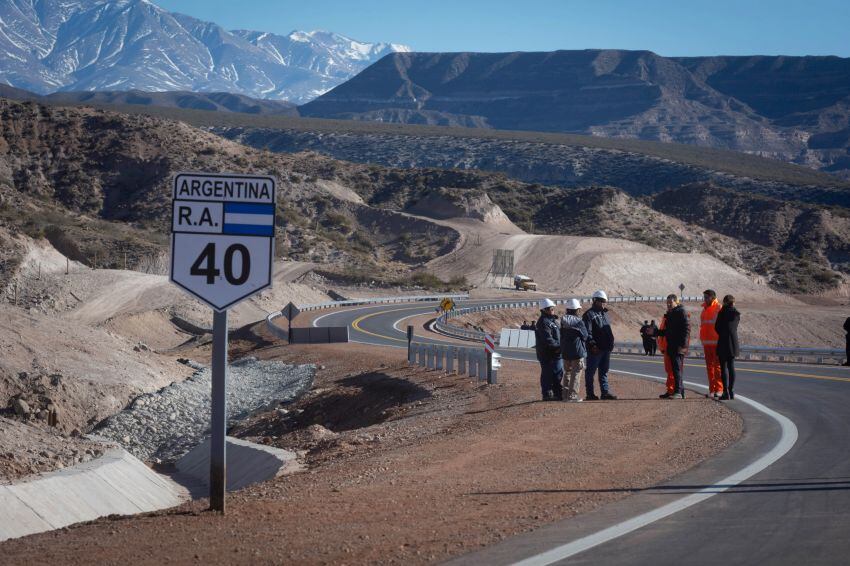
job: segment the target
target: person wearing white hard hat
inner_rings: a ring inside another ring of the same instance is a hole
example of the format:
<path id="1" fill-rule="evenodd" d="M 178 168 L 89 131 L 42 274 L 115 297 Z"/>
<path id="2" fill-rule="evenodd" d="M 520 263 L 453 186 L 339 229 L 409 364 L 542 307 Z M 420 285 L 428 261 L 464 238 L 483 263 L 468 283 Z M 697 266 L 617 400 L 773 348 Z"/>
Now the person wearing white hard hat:
<path id="1" fill-rule="evenodd" d="M 561 358 L 560 327 L 555 310 L 555 303 L 547 298 L 539 301 L 540 316 L 535 325 L 535 334 L 536 342 L 535 346 L 537 357 L 541 367 L 540 385 L 543 401 L 562 400 L 562 393 L 563 363 Z"/>
<path id="2" fill-rule="evenodd" d="M 578 314 L 582 304 L 576 299 L 570 299 L 566 304 L 566 313 L 561 319 L 561 351 L 564 367 L 564 400 L 571 402 L 578 402 L 582 401 L 579 395 L 579 375 L 585 370 L 587 353 L 586 344 L 588 337 L 587 328 Z"/>
<path id="3" fill-rule="evenodd" d="M 584 314 L 582 318 L 589 335 L 587 343 L 588 348 L 587 365 L 585 373 L 586 400 L 615 400 L 618 398 L 609 390 L 608 373 L 610 365 L 610 356 L 614 346 L 614 338 L 610 323 L 605 306 L 607 302 L 607 294 L 602 290 L 597 290 L 592 295 L 592 306 Z M 594 376 L 597 372 L 601 391 L 598 398 L 594 392 Z"/>

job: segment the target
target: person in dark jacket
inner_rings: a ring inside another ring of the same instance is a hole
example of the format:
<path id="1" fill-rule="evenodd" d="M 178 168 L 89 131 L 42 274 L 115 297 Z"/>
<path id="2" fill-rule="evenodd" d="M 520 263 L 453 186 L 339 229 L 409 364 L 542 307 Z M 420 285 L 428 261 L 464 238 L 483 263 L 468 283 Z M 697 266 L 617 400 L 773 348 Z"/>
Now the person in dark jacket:
<path id="1" fill-rule="evenodd" d="M 539 304 L 541 314 L 535 326 L 535 347 L 538 360 L 541 366 L 540 382 L 543 401 L 562 400 L 562 380 L 564 371 L 561 353 L 561 347 L 560 326 L 558 318 L 555 313 L 555 303 L 549 299 L 542 299 Z"/>
<path id="2" fill-rule="evenodd" d="M 715 327 L 718 337 L 717 353 L 721 366 L 721 378 L 723 386 L 723 393 L 718 400 L 734 399 L 734 387 L 735 377 L 734 360 L 739 354 L 739 344 L 737 330 L 741 315 L 734 305 L 735 298 L 731 295 L 726 295 L 723 299 L 723 305 L 717 316 Z"/>
<path id="3" fill-rule="evenodd" d="M 670 399 L 680 398 L 684 399 L 683 375 L 684 359 L 688 352 L 690 337 L 690 330 L 689 317 L 677 295 L 671 293 L 667 298 L 668 313 L 665 328 L 659 330 L 659 336 L 665 337 L 666 343 L 666 355 L 669 356 L 675 381 L 673 393 L 660 396 Z"/>
<path id="4" fill-rule="evenodd" d="M 588 332 L 587 348 L 588 347 L 587 367 L 585 372 L 586 400 L 615 400 L 618 398 L 609 391 L 608 374 L 610 363 L 610 356 L 614 346 L 614 338 L 606 308 L 607 296 L 604 291 L 598 290 L 592 294 L 592 306 L 584 314 L 582 318 Z M 594 394 L 594 375 L 597 371 L 601 392 L 600 398 Z"/>
<path id="5" fill-rule="evenodd" d="M 846 345 L 845 349 L 847 358 L 843 366 L 850 366 L 850 316 L 845 321 L 843 327 L 846 333 Z"/>
<path id="6" fill-rule="evenodd" d="M 644 351 L 644 355 L 650 355 L 651 351 L 651 347 L 649 337 L 649 322 L 645 320 L 643 324 L 640 328 L 640 333 L 642 340 Z"/>
<path id="7" fill-rule="evenodd" d="M 564 372 L 565 400 L 572 402 L 581 402 L 582 400 L 579 396 L 579 383 L 578 376 L 586 367 L 586 358 L 587 354 L 586 343 L 588 336 L 585 324 L 578 315 L 581 305 L 577 299 L 570 299 L 567 303 L 566 313 L 561 320 L 561 353 L 563 358 Z"/>
<path id="8" fill-rule="evenodd" d="M 650 321 L 649 329 L 648 333 L 650 342 L 650 355 L 654 356 L 656 354 L 658 345 L 657 344 L 657 337 L 658 327 L 654 320 Z"/>

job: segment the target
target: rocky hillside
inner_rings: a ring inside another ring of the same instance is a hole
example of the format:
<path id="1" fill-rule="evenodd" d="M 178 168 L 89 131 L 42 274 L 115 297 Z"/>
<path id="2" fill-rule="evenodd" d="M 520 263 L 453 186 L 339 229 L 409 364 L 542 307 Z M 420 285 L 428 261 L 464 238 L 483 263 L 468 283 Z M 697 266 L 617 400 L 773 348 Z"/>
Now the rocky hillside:
<path id="1" fill-rule="evenodd" d="M 281 155 L 253 150 L 178 122 L 85 109 L 49 107 L 0 99 L 0 229 L 48 238 L 54 246 L 73 259 L 100 267 L 136 267 L 147 263 L 167 249 L 172 177 L 176 171 L 207 170 L 272 174 L 280 181 L 278 252 L 292 258 L 343 266 L 351 265 L 382 271 L 402 273 L 452 249 L 458 235 L 452 230 L 389 210 L 370 207 L 352 190 L 320 176 L 329 159 L 307 155 Z M 7 275 L 14 266 L 15 257 L 1 257 Z"/>
<path id="2" fill-rule="evenodd" d="M 298 109 L 302 116 L 522 130 L 588 133 L 602 136 L 647 139 L 745 151 L 850 175 L 846 129 L 850 115 L 850 59 L 831 57 L 751 57 L 667 58 L 648 51 L 585 50 L 525 53 L 398 53 L 385 57 L 349 81 Z"/>
<path id="3" fill-rule="evenodd" d="M 752 276 L 761 276 L 779 290 L 811 293 L 836 286 L 842 279 L 834 270 L 845 271 L 848 231 L 842 209 L 800 205 L 691 182 L 694 176 L 683 174 L 677 187 L 655 186 L 641 196 L 599 185 L 574 187 L 522 182 L 502 174 L 472 170 L 392 167 L 346 162 L 312 152 L 274 153 L 248 148 L 180 122 L 81 108 L 65 108 L 0 100 L 0 228 L 46 238 L 65 255 L 90 265 L 138 268 L 166 250 L 169 227 L 170 180 L 175 172 L 186 170 L 218 170 L 272 174 L 280 180 L 278 252 L 289 257 L 322 263 L 339 272 L 355 272 L 373 277 L 409 277 L 410 270 L 452 250 L 458 236 L 454 231 L 422 218 L 470 217 L 495 223 L 511 221 L 534 233 L 616 237 L 645 243 L 662 250 L 708 252 Z M 613 151 L 610 162 L 630 162 L 632 181 L 657 178 L 656 166 L 693 174 L 696 169 L 653 158 L 644 172 L 640 158 Z M 0 260 L 14 267 L 14 254 Z M 842 195 L 841 188 L 823 188 Z M 765 181 L 764 187 L 785 185 Z M 766 231 L 765 224 L 778 226 Z"/>
<path id="4" fill-rule="evenodd" d="M 699 150 L 684 145 L 601 139 L 597 137 L 404 126 L 380 124 L 347 128 L 339 122 L 289 120 L 281 127 L 213 126 L 211 131 L 249 146 L 280 152 L 317 151 L 338 159 L 403 168 L 437 168 L 499 172 L 524 182 L 569 187 L 596 185 L 614 186 L 634 195 L 645 195 L 696 182 L 708 182 L 742 192 L 828 205 L 850 206 L 850 184 L 832 176 L 802 167 L 735 152 L 707 148 Z"/>

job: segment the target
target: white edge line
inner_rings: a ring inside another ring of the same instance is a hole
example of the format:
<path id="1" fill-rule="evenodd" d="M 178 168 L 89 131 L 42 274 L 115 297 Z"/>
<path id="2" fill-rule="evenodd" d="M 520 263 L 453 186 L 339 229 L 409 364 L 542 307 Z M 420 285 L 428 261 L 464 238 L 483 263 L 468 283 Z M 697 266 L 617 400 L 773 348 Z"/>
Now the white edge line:
<path id="1" fill-rule="evenodd" d="M 651 511 L 642 514 L 592 534 L 515 563 L 522 566 L 541 566 L 551 564 L 570 557 L 594 547 L 625 535 L 652 523 L 706 500 L 742 482 L 765 469 L 786 454 L 796 443 L 798 436 L 797 427 L 790 419 L 758 402 L 740 395 L 735 398 L 776 420 L 781 427 L 781 436 L 776 445 L 758 459 L 736 472 L 710 486 Z M 664 378 L 634 372 L 612 369 L 614 372 L 638 376 L 664 382 Z M 708 389 L 706 386 L 690 382 L 684 384 L 702 389 Z"/>

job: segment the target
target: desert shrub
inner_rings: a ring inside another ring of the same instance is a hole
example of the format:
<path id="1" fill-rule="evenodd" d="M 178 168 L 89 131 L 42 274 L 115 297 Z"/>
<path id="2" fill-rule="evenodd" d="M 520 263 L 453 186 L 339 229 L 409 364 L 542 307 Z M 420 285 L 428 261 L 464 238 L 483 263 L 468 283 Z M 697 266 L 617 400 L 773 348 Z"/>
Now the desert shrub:
<path id="1" fill-rule="evenodd" d="M 814 273 L 814 278 L 817 282 L 822 283 L 832 283 L 837 276 L 833 273 L 826 270 L 822 270 Z"/>
<path id="2" fill-rule="evenodd" d="M 449 280 L 447 285 L 452 289 L 469 289 L 469 284 L 465 276 L 455 276 Z"/>
<path id="3" fill-rule="evenodd" d="M 358 231 L 354 235 L 352 238 L 352 242 L 355 248 L 359 249 L 363 251 L 372 251 L 375 247 L 372 241 L 363 233 Z"/>
<path id="4" fill-rule="evenodd" d="M 325 221 L 328 225 L 347 231 L 351 230 L 351 222 L 348 217 L 340 213 L 330 211 L 325 214 Z"/>
<path id="5" fill-rule="evenodd" d="M 439 289 L 445 287 L 445 282 L 435 275 L 427 272 L 418 272 L 412 276 L 411 281 L 414 285 L 420 286 L 427 289 Z"/>

